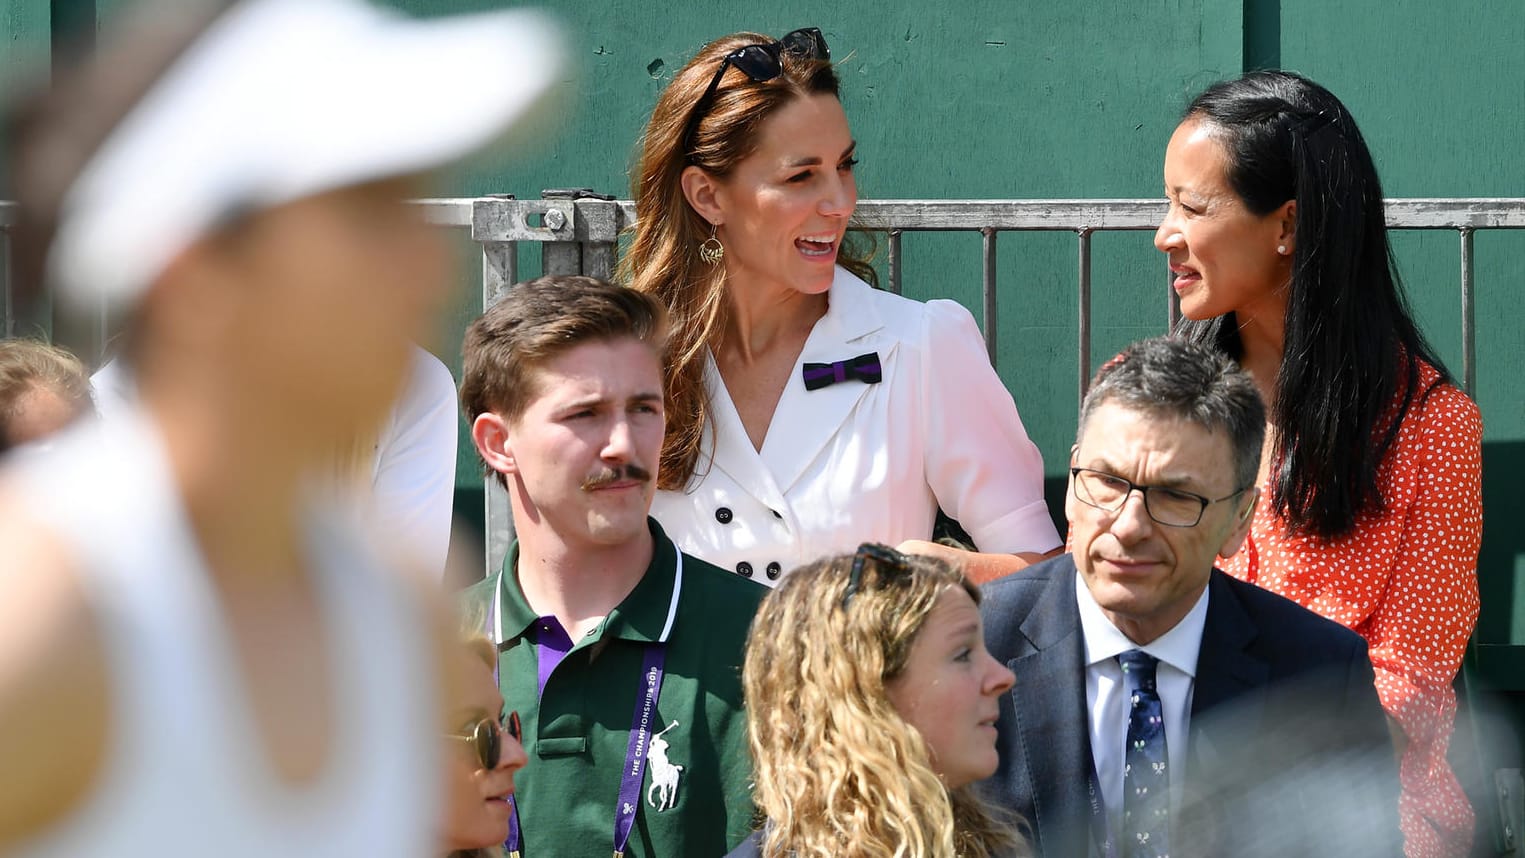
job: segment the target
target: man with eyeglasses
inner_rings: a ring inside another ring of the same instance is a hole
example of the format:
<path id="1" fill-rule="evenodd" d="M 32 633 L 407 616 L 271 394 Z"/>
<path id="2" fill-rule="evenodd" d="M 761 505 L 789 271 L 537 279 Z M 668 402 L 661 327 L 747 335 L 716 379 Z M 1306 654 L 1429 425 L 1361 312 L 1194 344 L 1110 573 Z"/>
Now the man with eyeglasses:
<path id="1" fill-rule="evenodd" d="M 681 553 L 650 515 L 665 424 L 662 366 L 667 338 L 665 311 L 654 297 L 583 276 L 549 276 L 513 286 L 466 332 L 461 398 L 479 456 L 508 491 L 517 538 L 500 570 L 466 593 L 468 613 L 498 646 L 499 686 L 508 708 L 519 712 L 528 764 L 517 776 L 506 845 L 509 856 L 719 856 L 750 834 L 753 812 L 740 672 L 747 631 L 766 588 Z"/>
<path id="2" fill-rule="evenodd" d="M 1266 415 L 1253 381 L 1228 358 L 1180 339 L 1160 338 L 1138 342 L 1101 369 L 1083 402 L 1065 509 L 1071 528 L 1069 552 L 989 584 L 981 607 L 989 650 L 1017 676 L 998 723 L 1001 768 L 985 785 L 990 798 L 1028 818 L 1037 854 L 1046 856 L 1317 855 L 1398 855 L 1395 758 L 1363 638 L 1281 597 L 1216 571 L 1215 558 L 1234 554 L 1244 542 L 1261 493 L 1256 486 Z"/>

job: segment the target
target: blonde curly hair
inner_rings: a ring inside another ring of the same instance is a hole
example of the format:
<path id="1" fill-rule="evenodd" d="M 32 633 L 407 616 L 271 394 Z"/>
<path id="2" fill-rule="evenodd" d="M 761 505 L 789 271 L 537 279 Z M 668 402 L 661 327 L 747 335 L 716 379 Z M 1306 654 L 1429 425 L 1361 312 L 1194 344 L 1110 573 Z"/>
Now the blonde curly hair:
<path id="1" fill-rule="evenodd" d="M 831 557 L 795 570 L 765 599 L 751 628 L 743 674 L 747 703 L 749 744 L 755 767 L 755 805 L 767 820 L 761 854 L 807 858 L 938 858 L 1028 854 L 1016 820 L 1000 819 L 966 786 L 949 791 L 934 772 L 926 743 L 890 703 L 885 686 L 905 669 L 911 648 L 939 596 L 960 587 L 978 603 L 979 589 L 942 561 L 920 555 L 885 561 L 870 555 L 862 564 L 862 577 L 849 602 L 846 597 L 855 555 Z"/>

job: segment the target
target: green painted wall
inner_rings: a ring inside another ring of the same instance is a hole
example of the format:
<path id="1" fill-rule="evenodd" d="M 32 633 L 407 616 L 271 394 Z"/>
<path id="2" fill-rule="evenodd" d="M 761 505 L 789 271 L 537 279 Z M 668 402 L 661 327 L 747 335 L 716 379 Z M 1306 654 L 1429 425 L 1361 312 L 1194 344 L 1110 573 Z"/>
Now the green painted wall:
<path id="1" fill-rule="evenodd" d="M 1525 3 L 1515 0 L 1437 4 L 1348 0 L 1334 5 L 1310 0 L 1282 0 L 1282 62 L 1316 77 L 1345 99 L 1361 123 L 1379 163 L 1388 196 L 1525 196 Z M 1525 496 L 1514 489 L 1525 476 L 1525 382 L 1517 368 L 1525 343 L 1519 299 L 1525 292 L 1525 231 L 1480 233 L 1475 243 L 1479 364 L 1476 397 L 1485 418 L 1485 541 L 1480 567 L 1484 587 L 1478 642 L 1525 642 L 1525 532 L 1517 524 L 1525 515 Z M 1460 315 L 1456 297 L 1460 244 L 1452 233 L 1409 233 L 1395 239 L 1400 267 L 1419 315 L 1454 371 L 1460 372 Z"/>
<path id="2" fill-rule="evenodd" d="M 47 57 L 51 20 L 49 0 L 0 0 L 0 52 L 0 86 L 10 87 L 24 75 L 28 63 L 33 60 Z"/>
<path id="3" fill-rule="evenodd" d="M 11 93 L 34 78 L 39 64 L 45 63 L 49 55 L 51 18 L 49 0 L 0 0 L 0 95 Z M 0 158 L 5 154 L 0 147 Z"/>

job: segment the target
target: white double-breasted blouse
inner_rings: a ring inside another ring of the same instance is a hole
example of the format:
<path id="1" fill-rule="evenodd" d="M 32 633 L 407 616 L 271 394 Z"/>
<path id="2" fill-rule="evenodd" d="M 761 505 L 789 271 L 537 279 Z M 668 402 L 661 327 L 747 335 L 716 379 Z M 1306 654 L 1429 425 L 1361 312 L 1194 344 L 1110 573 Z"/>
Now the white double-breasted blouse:
<path id="1" fill-rule="evenodd" d="M 711 401 L 711 419 L 696 472 L 685 491 L 659 491 L 651 512 L 685 553 L 770 585 L 795 566 L 872 541 L 887 543 L 930 538 L 939 506 L 965 528 L 980 550 L 990 552 L 1048 551 L 1062 544 L 1044 503 L 1042 457 L 1024 429 L 1013 400 L 989 362 L 979 328 L 968 310 L 952 300 L 918 302 L 876 289 L 839 267 L 829 293 L 827 313 L 815 324 L 779 402 L 760 451 L 753 448 L 712 357 L 707 359 L 705 381 Z M 832 363 L 876 351 L 882 366 L 882 382 L 871 385 L 851 378 L 809 392 L 802 381 L 803 363 Z"/>

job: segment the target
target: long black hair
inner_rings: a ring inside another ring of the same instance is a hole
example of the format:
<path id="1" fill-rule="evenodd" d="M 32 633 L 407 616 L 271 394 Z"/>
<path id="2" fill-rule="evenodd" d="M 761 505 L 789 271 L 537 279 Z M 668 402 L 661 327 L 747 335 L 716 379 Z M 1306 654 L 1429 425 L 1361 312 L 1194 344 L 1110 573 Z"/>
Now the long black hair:
<path id="1" fill-rule="evenodd" d="M 1349 533 L 1359 515 L 1384 506 L 1376 475 L 1407 413 L 1420 396 L 1418 361 L 1428 362 L 1448 382 L 1449 378 L 1413 321 L 1396 272 L 1386 232 L 1381 185 L 1367 145 L 1348 110 L 1332 93 L 1310 80 L 1284 71 L 1262 71 L 1215 84 L 1191 101 L 1184 118 L 1204 121 L 1227 154 L 1229 184 L 1252 212 L 1265 216 L 1289 200 L 1296 201 L 1295 245 L 1272 420 L 1277 431 L 1270 483 L 1272 508 L 1294 534 L 1333 538 Z M 1244 355 L 1233 312 L 1210 320 L 1183 320 L 1177 330 L 1192 340 L 1215 345 L 1237 359 Z M 1385 417 L 1396 396 L 1397 414 Z"/>

